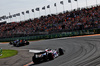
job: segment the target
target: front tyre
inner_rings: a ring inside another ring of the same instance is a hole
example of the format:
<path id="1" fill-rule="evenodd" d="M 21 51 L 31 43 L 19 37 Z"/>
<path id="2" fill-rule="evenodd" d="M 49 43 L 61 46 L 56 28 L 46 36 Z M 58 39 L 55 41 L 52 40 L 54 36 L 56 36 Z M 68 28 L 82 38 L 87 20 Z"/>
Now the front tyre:
<path id="1" fill-rule="evenodd" d="M 59 55 L 63 55 L 64 53 L 63 49 L 60 48 L 58 49 Z"/>

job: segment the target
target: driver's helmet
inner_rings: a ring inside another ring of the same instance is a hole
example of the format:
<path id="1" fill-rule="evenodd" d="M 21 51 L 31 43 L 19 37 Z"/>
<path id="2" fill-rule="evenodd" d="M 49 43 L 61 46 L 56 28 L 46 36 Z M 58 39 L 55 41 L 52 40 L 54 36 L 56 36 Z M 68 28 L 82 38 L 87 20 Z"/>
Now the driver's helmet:
<path id="1" fill-rule="evenodd" d="M 46 52 L 49 51 L 49 48 L 46 48 L 45 50 Z"/>

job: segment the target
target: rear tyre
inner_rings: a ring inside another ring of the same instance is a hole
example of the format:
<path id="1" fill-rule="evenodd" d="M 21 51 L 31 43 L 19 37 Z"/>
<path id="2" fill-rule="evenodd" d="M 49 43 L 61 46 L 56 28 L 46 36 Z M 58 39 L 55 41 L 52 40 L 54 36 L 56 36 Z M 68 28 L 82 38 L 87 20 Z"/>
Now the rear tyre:
<path id="1" fill-rule="evenodd" d="M 29 45 L 29 42 L 26 42 L 26 45 Z"/>
<path id="2" fill-rule="evenodd" d="M 45 55 L 44 57 L 43 55 L 43 60 L 44 62 L 48 61 L 48 57 Z"/>
<path id="3" fill-rule="evenodd" d="M 8 43 L 11 45 L 12 45 L 12 42 Z"/>
<path id="4" fill-rule="evenodd" d="M 55 59 L 54 58 L 53 54 L 51 53 L 48 54 L 48 59 L 51 60 Z"/>
<path id="5" fill-rule="evenodd" d="M 16 44 L 13 44 L 13 46 L 16 46 Z"/>
<path id="6" fill-rule="evenodd" d="M 34 63 L 35 64 L 40 63 L 40 60 L 38 59 L 34 56 L 33 55 L 32 60 Z"/>

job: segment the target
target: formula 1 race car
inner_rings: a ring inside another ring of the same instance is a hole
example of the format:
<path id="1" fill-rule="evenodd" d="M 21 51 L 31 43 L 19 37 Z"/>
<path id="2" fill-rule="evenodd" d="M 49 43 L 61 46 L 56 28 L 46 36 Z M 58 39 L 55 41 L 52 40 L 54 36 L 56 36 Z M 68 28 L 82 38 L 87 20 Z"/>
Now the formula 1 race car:
<path id="1" fill-rule="evenodd" d="M 44 51 L 36 53 L 35 52 L 33 57 L 32 58 L 32 62 L 33 60 L 34 64 L 40 63 L 45 61 L 52 60 L 55 58 L 64 54 L 64 50 L 61 48 L 57 49 L 59 50 L 55 50 L 47 49 Z"/>
<path id="2" fill-rule="evenodd" d="M 26 40 L 16 40 L 14 41 L 10 41 L 10 43 L 9 44 L 17 47 L 27 45 L 29 45 L 29 42 Z"/>

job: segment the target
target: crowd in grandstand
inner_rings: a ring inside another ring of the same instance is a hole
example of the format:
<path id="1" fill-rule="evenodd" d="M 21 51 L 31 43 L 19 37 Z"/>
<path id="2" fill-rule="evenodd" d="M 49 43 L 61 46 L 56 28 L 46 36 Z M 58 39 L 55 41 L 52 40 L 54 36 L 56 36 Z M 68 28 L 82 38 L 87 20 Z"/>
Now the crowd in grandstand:
<path id="1" fill-rule="evenodd" d="M 79 30 L 88 29 L 99 28 L 100 26 L 99 27 L 100 21 L 100 6 L 94 6 L 96 7 L 86 8 L 81 9 L 70 11 L 70 12 L 68 11 L 64 13 L 60 13 L 56 15 L 54 14 L 53 14 L 46 16 L 41 16 L 40 18 L 36 18 L 33 20 L 30 19 L 30 20 L 18 22 L 7 23 L 5 24 L 0 24 L 0 37 L 15 37 L 12 35 L 16 34 L 20 34 L 27 35 L 34 34 L 36 32 L 50 32 L 69 31 Z"/>

